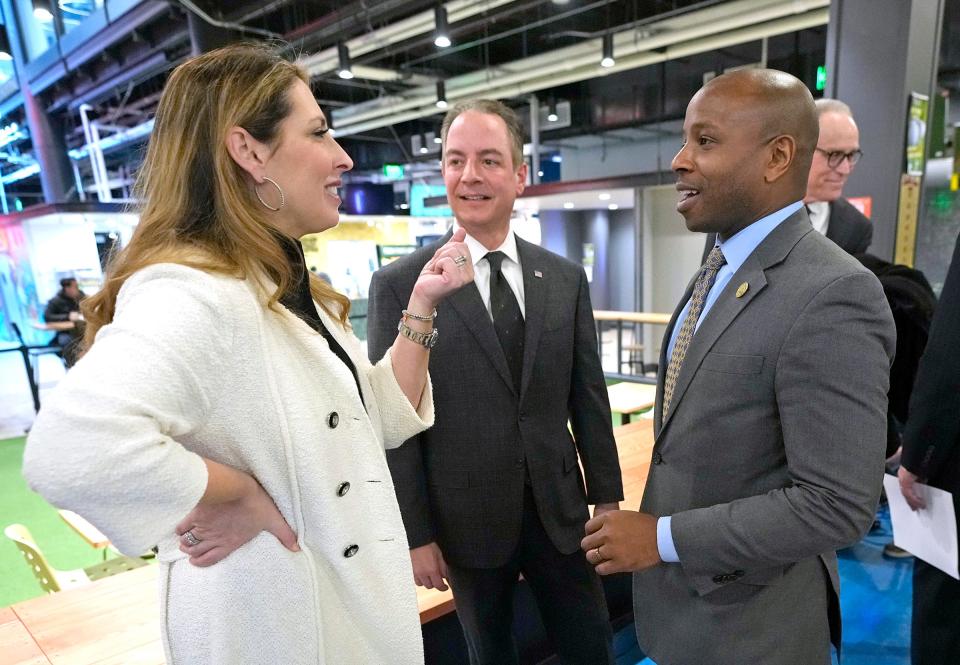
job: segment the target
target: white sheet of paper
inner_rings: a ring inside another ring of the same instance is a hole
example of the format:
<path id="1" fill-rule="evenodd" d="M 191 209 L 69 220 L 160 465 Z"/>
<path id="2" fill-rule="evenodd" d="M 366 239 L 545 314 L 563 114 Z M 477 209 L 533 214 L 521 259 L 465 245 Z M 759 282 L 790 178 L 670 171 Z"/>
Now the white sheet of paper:
<path id="1" fill-rule="evenodd" d="M 927 508 L 913 512 L 900 491 L 898 477 L 885 473 L 883 481 L 888 501 L 894 534 L 894 544 L 959 580 L 958 567 L 957 525 L 952 496 L 949 492 L 918 483 L 917 487 L 926 500 Z"/>

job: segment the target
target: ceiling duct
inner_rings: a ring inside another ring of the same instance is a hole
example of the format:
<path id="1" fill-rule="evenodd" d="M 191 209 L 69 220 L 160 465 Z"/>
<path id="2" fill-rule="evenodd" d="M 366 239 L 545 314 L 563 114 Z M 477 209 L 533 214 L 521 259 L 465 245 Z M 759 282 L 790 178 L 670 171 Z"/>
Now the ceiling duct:
<path id="1" fill-rule="evenodd" d="M 828 22 L 830 0 L 737 0 L 613 34 L 617 60 L 613 67 L 605 69 L 598 67 L 596 57 L 602 46 L 600 38 L 519 60 L 511 63 L 446 79 L 446 91 L 449 102 L 475 97 L 507 98 L 678 58 L 746 42 L 823 25 Z M 387 96 L 334 111 L 339 136 L 347 136 L 435 114 L 435 88 L 431 85 L 419 87 L 403 94 Z"/>
<path id="2" fill-rule="evenodd" d="M 380 50 L 409 39 L 433 33 L 436 27 L 436 18 L 434 10 L 419 13 L 368 33 L 363 34 L 345 42 L 353 59 Z M 449 23 L 455 23 L 511 3 L 517 0 L 454 0 L 443 4 Z M 335 71 L 338 61 L 337 48 L 328 48 L 315 54 L 299 59 L 298 64 L 307 70 L 311 77 Z"/>

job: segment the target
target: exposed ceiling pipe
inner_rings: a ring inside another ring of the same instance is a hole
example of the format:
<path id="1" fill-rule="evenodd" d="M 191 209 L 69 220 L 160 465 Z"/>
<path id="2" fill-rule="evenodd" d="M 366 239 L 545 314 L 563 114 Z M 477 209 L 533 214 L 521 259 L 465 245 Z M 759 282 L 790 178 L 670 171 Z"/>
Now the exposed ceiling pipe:
<path id="1" fill-rule="evenodd" d="M 667 48 L 677 43 L 689 41 L 830 6 L 830 0 L 740 0 L 650 24 L 639 29 L 622 31 L 614 35 L 614 46 L 618 59 L 625 60 L 634 55 Z M 533 56 L 504 65 L 447 79 L 448 96 L 453 100 L 481 96 L 491 96 L 490 89 L 516 85 L 522 86 L 528 81 L 546 76 L 563 76 L 569 72 L 587 68 L 591 75 L 573 79 L 579 81 L 601 74 L 595 66 L 601 47 L 601 39 L 592 39 L 576 45 Z M 423 86 L 404 94 L 384 97 L 341 109 L 333 114 L 339 134 L 345 135 L 354 125 L 425 106 L 431 99 L 431 87 Z M 616 67 L 604 70 L 605 73 L 621 70 L 620 61 Z"/>
<path id="2" fill-rule="evenodd" d="M 746 27 L 711 36 L 676 44 L 661 52 L 641 52 L 618 58 L 613 68 L 603 70 L 604 74 L 634 69 L 645 66 L 731 46 L 780 34 L 785 34 L 826 24 L 829 18 L 829 9 L 818 9 L 801 15 L 777 19 L 763 24 Z M 559 74 L 554 73 L 533 77 L 521 82 L 500 86 L 493 82 L 484 92 L 484 96 L 501 99 L 521 96 L 540 90 L 594 78 L 599 74 L 599 68 L 594 61 L 591 65 Z M 337 133 L 340 137 L 367 131 L 436 114 L 436 107 L 427 99 L 420 107 L 346 126 L 343 120 L 336 120 Z M 456 93 L 450 97 L 460 96 Z"/>
<path id="3" fill-rule="evenodd" d="M 432 33 L 435 28 L 435 12 L 431 9 L 346 41 L 347 46 L 353 58 L 379 50 L 411 38 Z M 454 23 L 510 3 L 517 0 L 454 0 L 443 5 L 446 9 L 449 23 Z M 313 76 L 333 71 L 337 65 L 337 48 L 331 47 L 312 55 L 299 59 L 298 64 L 303 67 Z"/>

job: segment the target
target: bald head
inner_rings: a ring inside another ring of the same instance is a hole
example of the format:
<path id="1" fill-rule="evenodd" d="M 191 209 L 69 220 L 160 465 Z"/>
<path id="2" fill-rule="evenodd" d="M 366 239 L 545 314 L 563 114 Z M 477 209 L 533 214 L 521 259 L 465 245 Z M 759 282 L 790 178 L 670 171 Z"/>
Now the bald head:
<path id="1" fill-rule="evenodd" d="M 818 136 L 817 116 L 812 96 L 803 83 L 789 74 L 772 70 L 749 69 L 733 72 L 714 78 L 695 94 L 688 106 L 684 123 L 684 146 L 674 159 L 673 168 L 677 175 L 681 197 L 678 208 L 691 230 L 717 232 L 727 238 L 755 221 L 804 197 L 807 177 Z"/>
<path id="2" fill-rule="evenodd" d="M 819 135 L 818 112 L 811 94 L 802 81 L 785 72 L 768 69 L 748 69 L 727 73 L 712 79 L 698 93 L 714 92 L 739 100 L 748 107 L 747 112 L 755 116 L 761 140 L 780 135 L 793 137 L 796 143 L 796 152 L 791 171 L 790 181 L 802 185 L 801 192 L 805 190 L 807 175 Z"/>

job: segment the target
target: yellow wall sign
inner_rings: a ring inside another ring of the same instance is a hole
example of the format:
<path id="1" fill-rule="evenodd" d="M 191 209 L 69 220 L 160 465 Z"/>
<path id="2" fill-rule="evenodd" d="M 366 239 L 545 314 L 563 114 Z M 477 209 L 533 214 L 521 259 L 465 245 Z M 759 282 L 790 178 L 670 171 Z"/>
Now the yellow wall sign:
<path id="1" fill-rule="evenodd" d="M 914 263 L 920 196 L 921 177 L 915 175 L 901 174 L 899 205 L 894 258 L 894 263 L 913 267 Z"/>

